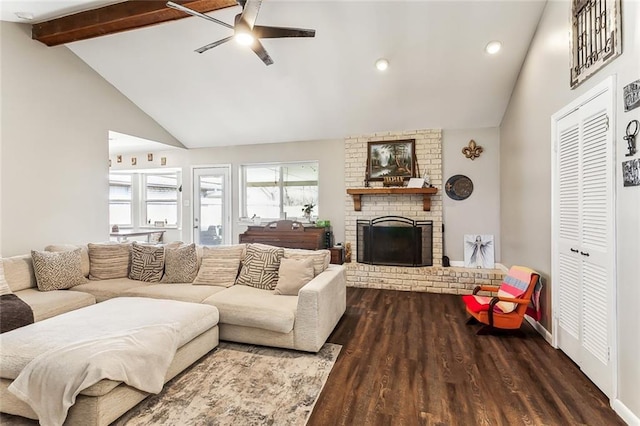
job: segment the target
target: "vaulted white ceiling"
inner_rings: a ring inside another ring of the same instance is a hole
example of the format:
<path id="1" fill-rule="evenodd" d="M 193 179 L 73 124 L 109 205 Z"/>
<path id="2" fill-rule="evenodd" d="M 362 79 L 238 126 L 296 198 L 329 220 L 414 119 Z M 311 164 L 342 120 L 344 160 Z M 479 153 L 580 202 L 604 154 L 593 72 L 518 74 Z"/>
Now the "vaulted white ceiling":
<path id="1" fill-rule="evenodd" d="M 197 16 L 136 30 L 68 44 L 70 49 L 120 91 L 188 147 L 198 147 L 341 138 L 347 135 L 424 128 L 474 128 L 499 126 L 545 2 L 541 1 L 364 1 L 353 0 L 309 1 L 264 0 L 256 23 L 261 25 L 286 26 L 316 29 L 316 38 L 262 40 L 275 63 L 267 68 L 250 49 L 231 42 L 202 54 L 194 53 L 194 49 L 232 34 L 230 30 Z M 241 8 L 233 7 L 209 14 L 230 24 Z M 502 40 L 503 50 L 494 57 L 485 53 L 484 47 L 491 40 Z M 374 62 L 383 57 L 389 60 L 390 68 L 384 74 L 375 69 Z"/>

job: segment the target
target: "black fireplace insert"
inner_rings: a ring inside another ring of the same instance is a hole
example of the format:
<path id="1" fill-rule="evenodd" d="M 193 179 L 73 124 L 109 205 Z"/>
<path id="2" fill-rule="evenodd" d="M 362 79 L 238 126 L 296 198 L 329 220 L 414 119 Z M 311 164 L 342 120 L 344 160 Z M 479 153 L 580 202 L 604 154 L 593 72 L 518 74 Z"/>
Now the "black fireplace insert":
<path id="1" fill-rule="evenodd" d="M 415 220 L 399 216 L 385 216 L 368 220 L 357 220 L 357 261 L 361 263 L 378 265 L 399 266 L 433 266 L 432 244 L 433 232 L 433 221 Z"/>

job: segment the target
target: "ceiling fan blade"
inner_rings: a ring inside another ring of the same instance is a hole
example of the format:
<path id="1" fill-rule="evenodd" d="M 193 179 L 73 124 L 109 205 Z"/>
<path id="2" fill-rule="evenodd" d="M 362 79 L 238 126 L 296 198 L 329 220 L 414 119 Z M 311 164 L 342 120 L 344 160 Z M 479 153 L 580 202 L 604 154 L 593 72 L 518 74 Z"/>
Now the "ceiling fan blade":
<path id="1" fill-rule="evenodd" d="M 262 0 L 245 0 L 245 4 L 244 4 L 242 13 L 240 19 L 251 29 L 253 28 L 261 5 Z"/>
<path id="2" fill-rule="evenodd" d="M 234 36 L 231 36 L 224 38 L 214 42 L 206 45 L 200 48 L 195 50 L 195 52 L 199 53 L 203 53 L 204 52 L 220 45 L 232 39 L 233 37 Z"/>
<path id="3" fill-rule="evenodd" d="M 267 66 L 273 64 L 273 61 L 264 47 L 260 42 L 259 40 L 255 40 L 253 44 L 250 46 L 251 48 L 257 55 Z"/>
<path id="4" fill-rule="evenodd" d="M 233 29 L 234 27 L 224 22 L 204 14 L 188 8 L 176 3 L 172 2 L 173 1 L 168 1 L 166 5 L 171 8 L 175 9 L 193 16 L 195 16 L 211 21 L 228 28 Z"/>
<path id="5" fill-rule="evenodd" d="M 257 38 L 273 38 L 296 37 L 315 37 L 315 30 L 311 29 L 292 28 L 286 27 L 277 27 L 263 26 L 255 25 L 252 31 L 253 35 Z"/>

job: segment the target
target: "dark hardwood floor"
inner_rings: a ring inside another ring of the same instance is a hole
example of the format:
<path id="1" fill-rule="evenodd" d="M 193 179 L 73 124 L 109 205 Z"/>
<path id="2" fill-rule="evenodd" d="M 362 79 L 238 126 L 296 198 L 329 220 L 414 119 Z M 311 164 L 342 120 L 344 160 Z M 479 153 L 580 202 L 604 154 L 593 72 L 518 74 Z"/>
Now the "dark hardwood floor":
<path id="1" fill-rule="evenodd" d="M 526 323 L 522 328 L 527 337 L 501 336 L 475 336 L 477 326 L 465 325 L 467 317 L 459 296 L 367 289 L 347 288 L 347 312 L 330 337 L 329 342 L 340 344 L 343 348 L 308 422 L 308 426 L 349 425 L 625 425 L 609 406 L 608 400 L 568 357 L 548 344 Z"/>

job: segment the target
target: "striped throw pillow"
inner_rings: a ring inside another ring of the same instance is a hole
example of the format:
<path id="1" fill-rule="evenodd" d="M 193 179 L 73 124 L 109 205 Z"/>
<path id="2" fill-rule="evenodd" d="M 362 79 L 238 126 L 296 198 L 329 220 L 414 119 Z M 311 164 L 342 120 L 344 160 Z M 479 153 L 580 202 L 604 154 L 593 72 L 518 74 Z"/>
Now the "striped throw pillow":
<path id="1" fill-rule="evenodd" d="M 246 250 L 246 254 L 242 264 L 240 274 L 236 280 L 236 284 L 245 285 L 261 289 L 272 290 L 276 287 L 279 276 L 278 275 L 281 260 L 284 255 L 284 248 L 269 246 L 258 244 L 249 244 Z"/>
<path id="2" fill-rule="evenodd" d="M 165 248 L 156 246 L 146 245 L 142 245 L 134 242 L 132 246 L 131 267 L 129 275 L 129 279 L 147 282 L 160 282 L 164 271 L 165 255 Z"/>
<path id="3" fill-rule="evenodd" d="M 92 280 L 101 280 L 117 278 L 127 278 L 129 273 L 129 266 L 131 245 L 127 243 L 119 244 L 112 243 L 100 244 L 89 243 L 88 247 L 90 263 L 90 274 L 89 278 Z"/>
<path id="4" fill-rule="evenodd" d="M 193 283 L 195 284 L 212 285 L 227 287 L 234 285 L 239 270 L 240 264 L 245 247 L 244 243 L 239 245 L 219 246 L 209 247 L 204 245 L 203 249 L 202 262 L 196 278 Z"/>
<path id="5" fill-rule="evenodd" d="M 13 293 L 8 284 L 8 283 L 5 278 L 4 273 L 4 268 L 2 259 L 0 259 L 0 295 L 11 294 Z"/>

